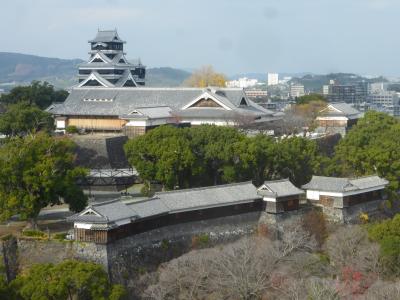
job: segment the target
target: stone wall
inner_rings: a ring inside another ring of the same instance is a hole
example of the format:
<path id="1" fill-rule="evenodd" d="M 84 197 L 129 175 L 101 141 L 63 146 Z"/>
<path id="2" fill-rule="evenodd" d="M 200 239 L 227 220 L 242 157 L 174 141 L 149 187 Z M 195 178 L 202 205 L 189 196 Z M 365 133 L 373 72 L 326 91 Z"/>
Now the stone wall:
<path id="1" fill-rule="evenodd" d="M 107 245 L 108 259 L 108 268 L 110 276 L 113 282 L 117 282 L 129 286 L 136 280 L 139 275 L 145 271 L 154 270 L 162 263 L 177 257 L 191 250 L 199 244 L 209 247 L 220 243 L 224 243 L 232 241 L 255 232 L 259 223 L 261 212 L 252 212 L 245 214 L 175 225 L 163 227 L 133 236 L 122 239 Z"/>
<path id="2" fill-rule="evenodd" d="M 341 208 L 322 206 L 322 210 L 328 220 L 336 222 L 345 223 L 355 223 L 359 222 L 361 213 L 366 213 L 370 215 L 378 214 L 380 210 L 380 205 L 384 202 L 381 200 L 374 200 L 376 201 L 371 201 L 355 205 L 348 207 Z"/>

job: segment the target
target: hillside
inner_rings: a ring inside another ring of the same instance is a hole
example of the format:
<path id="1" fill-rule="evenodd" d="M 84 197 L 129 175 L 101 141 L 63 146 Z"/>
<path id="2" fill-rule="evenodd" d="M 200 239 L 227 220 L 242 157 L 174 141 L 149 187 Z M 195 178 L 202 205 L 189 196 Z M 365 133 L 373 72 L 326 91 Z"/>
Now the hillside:
<path id="1" fill-rule="evenodd" d="M 186 78 L 187 79 L 191 74 L 188 72 L 183 70 L 166 67 L 162 67 L 158 68 L 151 68 L 147 69 L 146 82 L 146 86 L 180 86 Z"/>
<path id="2" fill-rule="evenodd" d="M 363 77 L 359 75 L 350 73 L 330 73 L 332 74 L 320 75 L 314 75 L 310 74 L 300 77 L 295 77 L 290 81 L 293 83 L 299 83 L 303 85 L 307 91 L 316 92 L 321 92 L 323 85 L 329 84 L 330 80 L 334 80 L 336 82 L 340 84 L 353 84 L 362 81 L 371 82 L 369 83 L 376 82 L 386 81 L 388 80 L 382 77 L 373 78 L 369 78 Z"/>
<path id="3" fill-rule="evenodd" d="M 0 88 L 8 90 L 16 85 L 27 84 L 34 80 L 45 81 L 49 82 L 57 88 L 69 88 L 77 83 L 76 77 L 78 64 L 83 62 L 83 60 L 77 59 L 63 59 L 43 57 L 18 53 L 0 52 Z M 162 68 L 151 68 L 147 69 L 147 80 L 146 84 L 149 86 L 179 86 L 191 73 L 182 70 L 166 67 Z"/>

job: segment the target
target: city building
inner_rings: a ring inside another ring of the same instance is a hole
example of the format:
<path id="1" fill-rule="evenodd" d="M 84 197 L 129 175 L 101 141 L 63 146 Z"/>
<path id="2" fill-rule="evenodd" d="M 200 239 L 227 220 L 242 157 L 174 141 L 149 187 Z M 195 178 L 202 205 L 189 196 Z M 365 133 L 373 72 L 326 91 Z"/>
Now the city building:
<path id="1" fill-rule="evenodd" d="M 380 205 L 385 198 L 384 189 L 388 185 L 388 181 L 378 176 L 370 176 L 358 178 L 341 178 L 331 177 L 313 176 L 311 180 L 308 184 L 302 186 L 306 191 L 306 198 L 313 204 L 321 207 L 324 213 L 327 217 L 337 221 L 348 222 L 357 221 L 361 213 L 374 213 L 378 211 Z"/>
<path id="2" fill-rule="evenodd" d="M 378 93 L 383 91 L 387 91 L 389 84 L 388 82 L 377 82 L 375 83 L 371 83 L 370 86 L 370 92 L 373 93 Z"/>
<path id="3" fill-rule="evenodd" d="M 332 134 L 338 133 L 344 136 L 349 128 L 356 124 L 358 120 L 362 115 L 360 112 L 349 104 L 343 102 L 339 103 L 331 103 L 327 105 L 324 109 L 320 111 L 316 119 L 317 127 L 316 131 L 321 133 Z"/>
<path id="4" fill-rule="evenodd" d="M 391 106 L 398 105 L 399 103 L 399 97 L 397 93 L 393 91 L 377 90 L 374 92 L 369 94 L 368 97 L 368 102 L 373 105 L 380 106 Z"/>
<path id="5" fill-rule="evenodd" d="M 246 89 L 244 91 L 247 97 L 252 98 L 266 98 L 268 96 L 268 92 L 266 90 L 256 89 Z"/>
<path id="6" fill-rule="evenodd" d="M 247 88 L 256 86 L 258 84 L 258 80 L 256 79 L 251 79 L 244 77 L 243 78 L 239 78 L 238 80 L 227 81 L 226 83 L 226 87 L 231 88 Z"/>
<path id="7" fill-rule="evenodd" d="M 291 98 L 295 98 L 300 97 L 305 95 L 305 92 L 304 85 L 298 84 L 294 84 L 290 86 L 290 96 Z"/>
<path id="8" fill-rule="evenodd" d="M 279 74 L 277 73 L 268 73 L 267 78 L 267 85 L 269 86 L 278 85 L 279 83 Z"/>
<path id="9" fill-rule="evenodd" d="M 106 31 L 99 31 L 94 39 L 89 41 L 91 47 L 89 60 L 85 63 L 79 65 L 79 73 L 78 75 L 79 83 L 78 87 L 135 87 L 139 85 L 142 86 L 145 84 L 145 76 L 146 70 L 139 60 L 135 63 L 131 63 L 126 59 L 124 49 L 123 49 L 125 41 L 121 40 L 116 30 L 108 30 Z"/>
<path id="10" fill-rule="evenodd" d="M 329 87 L 329 91 L 328 98 L 330 102 L 343 102 L 358 105 L 367 101 L 367 98 L 370 91 L 369 83 L 362 81 L 364 82 L 360 82 L 353 84 L 344 85 L 338 84 L 331 84 Z"/>
<path id="11" fill-rule="evenodd" d="M 322 94 L 325 96 L 329 95 L 330 85 L 323 85 L 322 90 Z"/>

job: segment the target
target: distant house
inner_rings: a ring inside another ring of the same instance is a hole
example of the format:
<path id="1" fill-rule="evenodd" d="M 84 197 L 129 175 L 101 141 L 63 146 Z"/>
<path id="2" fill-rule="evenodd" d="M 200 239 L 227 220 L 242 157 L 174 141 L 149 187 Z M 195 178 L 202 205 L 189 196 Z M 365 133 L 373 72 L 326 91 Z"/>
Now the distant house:
<path id="1" fill-rule="evenodd" d="M 300 209 L 299 208 L 300 196 L 304 194 L 304 191 L 295 187 L 287 178 L 282 180 L 268 181 L 264 182 L 264 184 L 258 188 L 258 194 L 262 196 L 264 201 L 266 205 L 265 211 L 268 213 L 277 214 Z"/>
<path id="2" fill-rule="evenodd" d="M 338 103 L 331 103 L 327 105 L 324 109 L 320 111 L 316 119 L 317 125 L 318 126 L 317 130 L 326 133 L 339 133 L 344 136 L 347 130 L 357 123 L 358 119 L 362 116 L 361 112 L 356 109 L 349 104 L 342 102 Z"/>
<path id="3" fill-rule="evenodd" d="M 384 198 L 384 190 L 388 183 L 388 181 L 378 176 L 370 176 L 357 178 L 353 179 L 349 178 L 341 178 L 331 177 L 313 176 L 310 182 L 302 187 L 306 192 L 307 199 L 313 204 L 322 207 L 325 214 L 332 219 L 339 221 L 350 222 L 358 218 L 361 212 L 373 213 L 377 211 Z"/>

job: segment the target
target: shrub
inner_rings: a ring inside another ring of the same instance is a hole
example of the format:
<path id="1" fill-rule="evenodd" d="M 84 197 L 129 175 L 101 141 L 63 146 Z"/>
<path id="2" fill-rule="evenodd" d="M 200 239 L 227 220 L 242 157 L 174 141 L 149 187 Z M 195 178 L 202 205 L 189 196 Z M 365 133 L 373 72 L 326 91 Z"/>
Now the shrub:
<path id="1" fill-rule="evenodd" d="M 70 134 L 75 134 L 79 132 L 78 128 L 76 126 L 72 125 L 66 127 L 66 132 Z"/>
<path id="2" fill-rule="evenodd" d="M 22 235 L 28 237 L 41 238 L 45 238 L 47 236 L 46 233 L 38 230 L 24 230 L 23 232 L 22 230 Z"/>
<path id="3" fill-rule="evenodd" d="M 57 240 L 65 240 L 67 235 L 67 233 L 56 233 L 58 234 L 54 234 L 53 238 Z"/>
<path id="4" fill-rule="evenodd" d="M 209 245 L 210 239 L 208 235 L 206 234 L 201 234 L 192 237 L 192 245 L 191 245 L 193 249 L 198 248 L 205 247 Z"/>

